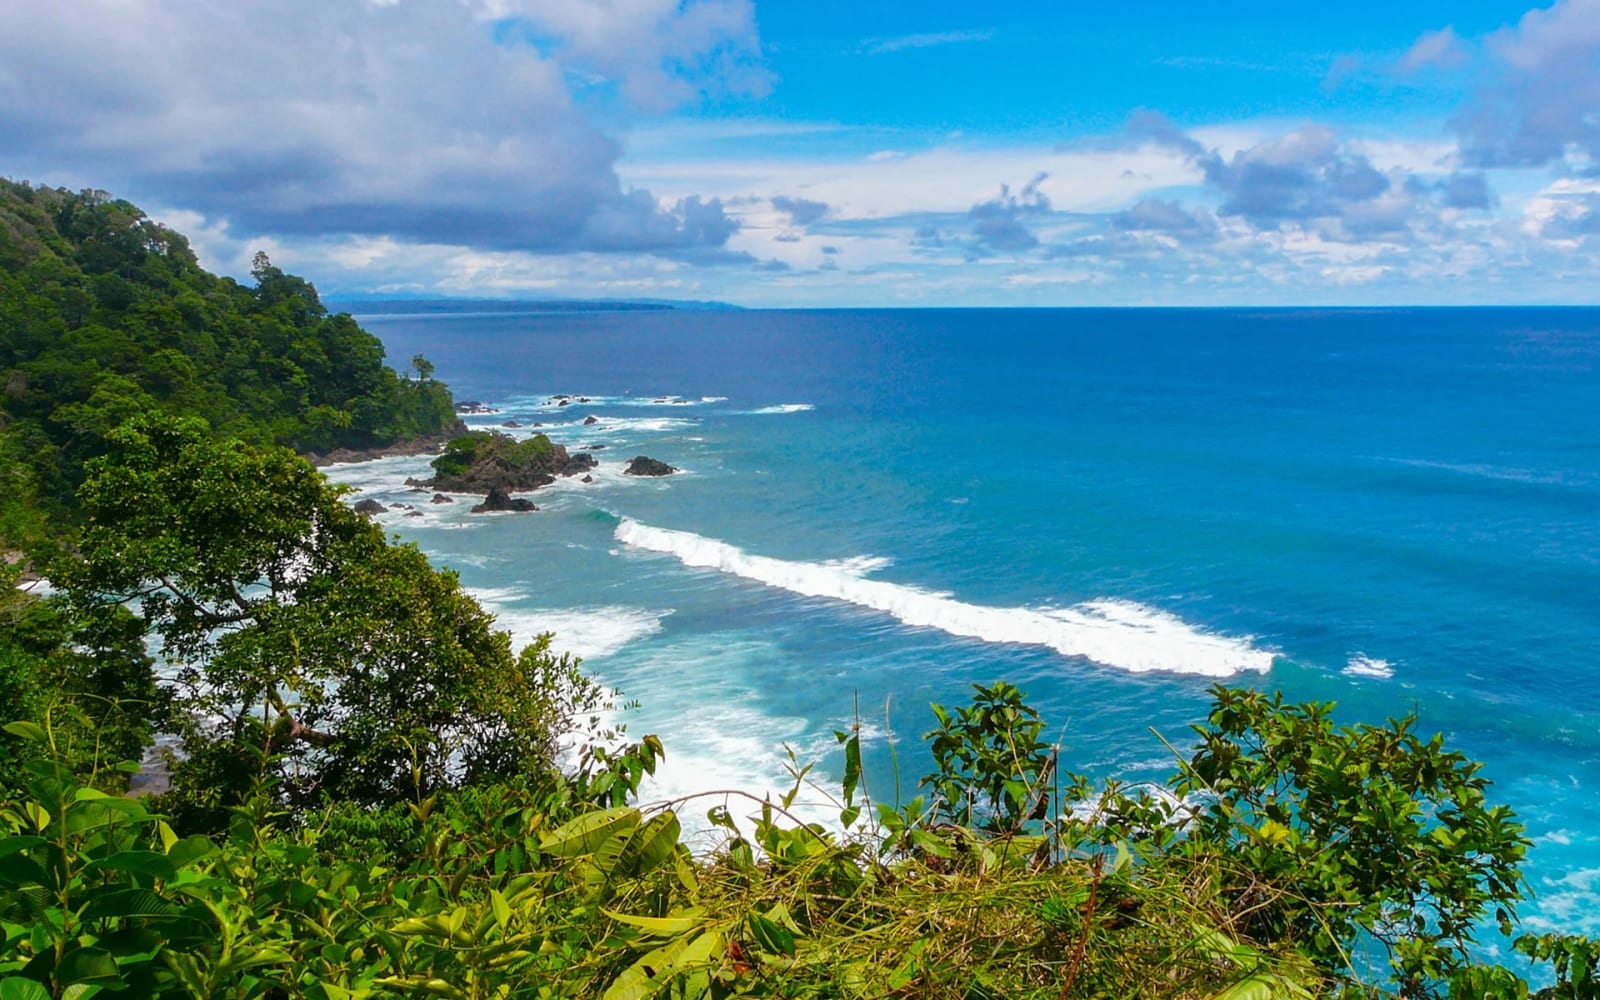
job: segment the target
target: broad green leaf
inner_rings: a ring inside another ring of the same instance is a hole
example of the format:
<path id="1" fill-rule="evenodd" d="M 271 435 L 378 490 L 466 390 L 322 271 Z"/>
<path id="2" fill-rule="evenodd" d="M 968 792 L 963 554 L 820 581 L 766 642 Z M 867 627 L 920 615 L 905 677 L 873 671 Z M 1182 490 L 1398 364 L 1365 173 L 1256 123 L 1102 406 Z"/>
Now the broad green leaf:
<path id="1" fill-rule="evenodd" d="M 668 937 L 686 933 L 705 921 L 701 909 L 695 908 L 663 917 L 649 917 L 627 914 L 607 909 L 601 909 L 607 916 L 616 921 L 642 930 L 653 936 Z"/>
<path id="2" fill-rule="evenodd" d="M 21 739 L 41 744 L 48 743 L 48 736 L 44 729 L 34 723 L 25 721 L 15 721 L 7 724 L 3 727 L 6 732 Z"/>
<path id="3" fill-rule="evenodd" d="M 9 977 L 0 981 L 0 1000 L 52 1000 L 50 993 L 44 986 L 34 980 L 17 977 Z"/>
<path id="4" fill-rule="evenodd" d="M 216 852 L 216 845 L 208 838 L 202 835 L 193 835 L 173 842 L 166 846 L 166 857 L 169 863 L 176 868 L 183 868 Z"/>
<path id="5" fill-rule="evenodd" d="M 0 858 L 17 852 L 41 846 L 48 842 L 45 838 L 35 835 L 22 835 L 0 839 Z"/>
<path id="6" fill-rule="evenodd" d="M 113 919 L 127 917 L 166 917 L 180 915 L 180 907 L 147 889 L 119 889 L 96 896 L 85 906 L 80 915 L 82 920 Z"/>
<path id="7" fill-rule="evenodd" d="M 107 870 L 122 871 L 170 880 L 176 874 L 176 867 L 166 856 L 152 851 L 140 850 L 121 851 L 108 857 L 93 861 L 84 867 L 86 871 Z"/>
<path id="8" fill-rule="evenodd" d="M 110 953 L 98 948 L 80 948 L 66 953 L 56 967 L 54 974 L 57 981 L 65 985 L 80 983 L 121 984 L 120 971 L 114 958 Z"/>
<path id="9" fill-rule="evenodd" d="M 643 956 L 620 974 L 603 995 L 603 1000 L 644 1000 L 656 993 L 660 985 L 656 978 L 662 971 L 672 968 L 677 957 L 689 943 L 687 939 L 679 937 Z"/>
<path id="10" fill-rule="evenodd" d="M 546 853 L 559 857 L 571 858 L 590 853 L 617 833 L 629 831 L 639 824 L 638 810 L 630 807 L 620 807 L 585 814 L 540 837 L 541 849 Z"/>
<path id="11" fill-rule="evenodd" d="M 795 938 L 788 928 L 760 914 L 752 913 L 746 919 L 753 937 L 761 948 L 769 953 L 793 956 L 796 950 Z"/>
<path id="12" fill-rule="evenodd" d="M 671 857 L 677 845 L 681 829 L 675 813 L 667 810 L 654 816 L 634 832 L 620 860 L 624 873 L 631 875 L 638 875 L 647 873 Z"/>

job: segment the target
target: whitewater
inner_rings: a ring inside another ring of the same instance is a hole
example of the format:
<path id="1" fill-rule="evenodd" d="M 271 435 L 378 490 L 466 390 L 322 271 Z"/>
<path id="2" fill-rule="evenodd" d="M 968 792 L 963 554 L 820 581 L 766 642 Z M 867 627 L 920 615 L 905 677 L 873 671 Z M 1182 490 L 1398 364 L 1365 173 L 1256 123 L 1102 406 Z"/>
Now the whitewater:
<path id="1" fill-rule="evenodd" d="M 863 579 L 856 567 L 788 561 L 750 554 L 737 547 L 692 533 L 652 527 L 624 517 L 616 527 L 615 538 L 626 545 L 674 556 L 686 566 L 709 568 L 806 596 L 828 598 L 886 613 L 907 626 L 934 628 L 951 635 L 993 642 L 1046 646 L 1063 655 L 1133 672 L 1168 671 L 1225 679 L 1241 671 L 1266 672 L 1272 665 L 1273 653 L 1252 647 L 1249 641 L 1204 633 L 1173 615 L 1127 601 L 1099 600 L 1064 609 L 994 608 L 961 602 L 946 594 L 933 593 L 910 586 Z"/>

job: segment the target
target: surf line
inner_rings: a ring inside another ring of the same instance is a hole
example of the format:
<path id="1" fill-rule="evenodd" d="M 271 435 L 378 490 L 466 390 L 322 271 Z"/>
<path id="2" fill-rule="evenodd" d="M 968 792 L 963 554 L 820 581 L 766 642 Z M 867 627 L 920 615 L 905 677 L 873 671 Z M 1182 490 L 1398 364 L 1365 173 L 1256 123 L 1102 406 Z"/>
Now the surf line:
<path id="1" fill-rule="evenodd" d="M 1206 632 L 1167 612 L 1130 601 L 1103 598 L 1062 609 L 1003 608 L 971 604 L 911 586 L 867 579 L 846 565 L 793 561 L 751 554 L 732 544 L 689 532 L 654 527 L 623 516 L 615 527 L 614 538 L 627 547 L 673 556 L 686 566 L 711 569 L 805 596 L 831 599 L 882 612 L 909 626 L 933 628 L 954 636 L 993 642 L 1047 646 L 1060 654 L 1135 673 L 1164 672 L 1221 678 L 1247 671 L 1266 672 L 1273 665 L 1274 653 L 1254 646 L 1250 638 Z"/>

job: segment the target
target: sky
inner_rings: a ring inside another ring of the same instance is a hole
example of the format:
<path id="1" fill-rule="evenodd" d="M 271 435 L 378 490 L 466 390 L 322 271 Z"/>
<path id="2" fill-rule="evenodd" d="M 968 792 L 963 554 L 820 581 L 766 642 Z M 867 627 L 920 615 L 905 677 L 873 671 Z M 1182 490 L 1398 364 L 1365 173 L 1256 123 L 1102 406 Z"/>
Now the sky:
<path id="1" fill-rule="evenodd" d="M 1600 1 L 1294 4 L 1239 0 L 1225 5 L 748 0 L 0 0 L 0 175 L 55 186 L 109 190 L 187 235 L 206 267 L 244 277 L 257 249 L 334 297 L 626 298 L 717 300 L 754 307 L 909 306 L 1596 303 L 1600 286 Z"/>

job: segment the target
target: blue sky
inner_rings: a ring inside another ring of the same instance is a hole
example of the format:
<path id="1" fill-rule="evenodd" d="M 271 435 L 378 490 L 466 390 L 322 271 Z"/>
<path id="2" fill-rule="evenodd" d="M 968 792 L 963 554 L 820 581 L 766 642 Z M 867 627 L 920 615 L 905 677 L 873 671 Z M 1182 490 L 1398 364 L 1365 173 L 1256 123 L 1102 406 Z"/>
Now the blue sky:
<path id="1" fill-rule="evenodd" d="M 242 275 L 257 248 L 333 295 L 720 299 L 753 306 L 1595 302 L 1600 264 L 1600 2 L 1294 5 L 865 3 L 720 0 L 298 0 L 201 5 L 160 0 L 0 6 L 0 174 L 44 183 L 110 189 L 188 233 L 208 266 Z"/>

